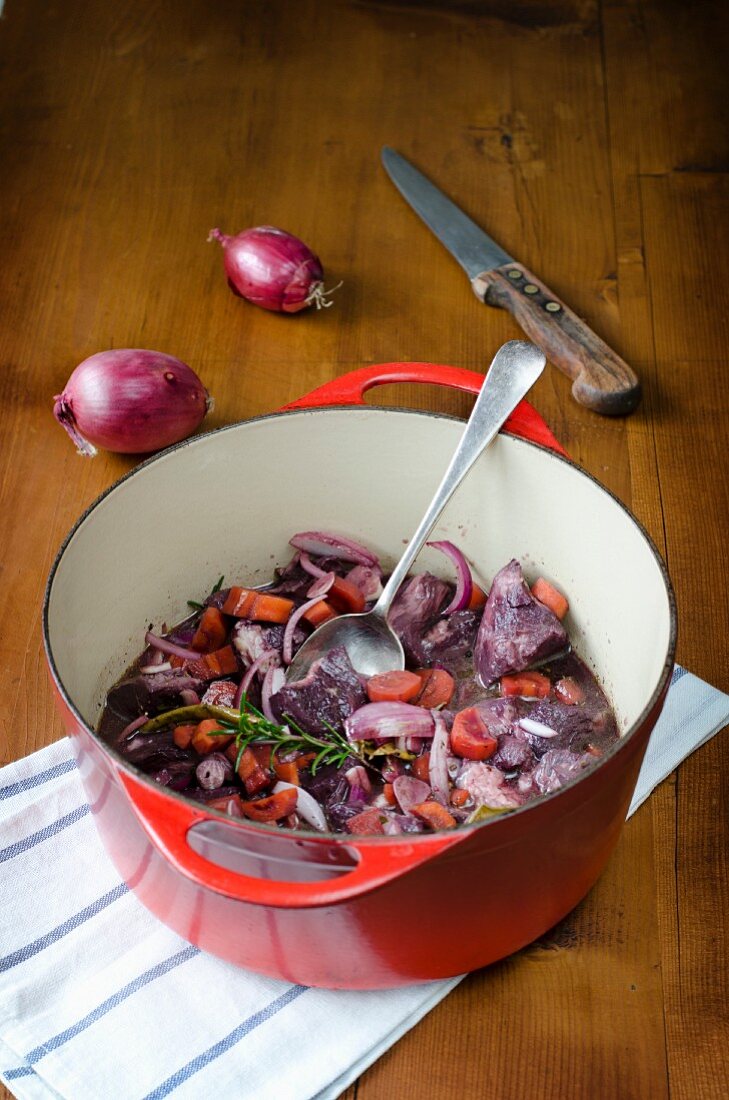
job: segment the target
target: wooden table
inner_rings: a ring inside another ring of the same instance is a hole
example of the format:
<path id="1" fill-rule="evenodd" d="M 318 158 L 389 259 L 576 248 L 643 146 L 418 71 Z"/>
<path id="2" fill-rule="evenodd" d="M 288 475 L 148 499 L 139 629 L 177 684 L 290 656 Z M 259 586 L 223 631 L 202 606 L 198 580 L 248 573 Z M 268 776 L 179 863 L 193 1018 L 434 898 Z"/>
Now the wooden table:
<path id="1" fill-rule="evenodd" d="M 63 536 L 85 506 L 135 462 L 109 453 L 82 460 L 51 416 L 51 403 L 77 362 L 96 350 L 133 345 L 165 350 L 191 363 L 217 398 L 208 428 L 269 411 L 355 366 L 397 359 L 421 359 L 482 369 L 500 343 L 519 334 L 509 315 L 478 305 L 459 269 L 396 194 L 379 166 L 379 147 L 387 142 L 412 156 L 509 250 L 538 273 L 635 367 L 644 382 L 643 405 L 628 420 L 604 420 L 573 403 L 567 380 L 551 368 L 535 388 L 532 400 L 575 459 L 632 507 L 665 555 L 676 589 L 680 619 L 678 659 L 701 677 L 729 690 L 727 560 L 729 482 L 726 463 L 729 252 L 726 246 L 727 132 L 719 112 L 727 97 L 720 3 L 682 4 L 657 0 L 463 0 L 459 3 L 224 0 L 80 0 L 72 4 L 9 0 L 0 26 L 3 192 L 0 392 L 2 396 L 2 763 L 32 751 L 63 735 L 46 682 L 39 627 L 44 580 Z M 584 903 L 541 942 L 471 977 L 348 1090 L 347 1100 L 478 1098 L 691 1098 L 727 1096 L 727 786 L 729 743 L 724 735 L 691 757 L 629 822 L 606 872 Z M 330 282 L 344 281 L 332 309 L 291 318 L 265 313 L 234 298 L 225 287 L 219 250 L 205 241 L 212 225 L 233 231 L 261 222 L 282 225 L 311 243 L 324 259 Z M 470 400 L 442 390 L 399 387 L 375 398 L 466 415 Z"/>

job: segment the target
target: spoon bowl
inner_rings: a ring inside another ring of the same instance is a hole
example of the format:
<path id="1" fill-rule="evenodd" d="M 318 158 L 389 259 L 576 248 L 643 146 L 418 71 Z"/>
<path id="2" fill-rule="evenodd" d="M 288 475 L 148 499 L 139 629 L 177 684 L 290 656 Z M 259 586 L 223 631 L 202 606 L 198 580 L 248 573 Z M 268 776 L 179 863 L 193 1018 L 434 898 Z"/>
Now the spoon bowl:
<path id="1" fill-rule="evenodd" d="M 368 612 L 339 616 L 321 625 L 301 646 L 287 669 L 286 682 L 299 681 L 305 677 L 313 664 L 335 648 L 344 647 L 355 670 L 366 677 L 406 667 L 404 651 L 399 639 L 387 622 L 388 612 L 410 568 L 449 500 L 477 459 L 493 440 L 503 424 L 543 371 L 546 361 L 542 351 L 526 341 L 510 341 L 500 348 L 493 360 L 457 448 L 424 516 L 385 585 L 377 602 Z"/>

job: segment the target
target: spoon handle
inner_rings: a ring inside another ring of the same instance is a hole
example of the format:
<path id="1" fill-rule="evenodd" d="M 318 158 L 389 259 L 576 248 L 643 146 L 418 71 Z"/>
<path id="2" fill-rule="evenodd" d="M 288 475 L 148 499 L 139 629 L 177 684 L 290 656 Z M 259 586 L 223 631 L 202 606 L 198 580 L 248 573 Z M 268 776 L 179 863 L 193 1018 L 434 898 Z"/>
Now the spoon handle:
<path id="1" fill-rule="evenodd" d="M 437 520 L 456 489 L 484 449 L 490 444 L 509 415 L 530 389 L 543 370 L 546 361 L 542 352 L 532 344 L 524 341 L 510 341 L 500 348 L 493 360 L 459 444 L 427 510 L 391 575 L 371 613 L 384 619 L 396 594 Z"/>

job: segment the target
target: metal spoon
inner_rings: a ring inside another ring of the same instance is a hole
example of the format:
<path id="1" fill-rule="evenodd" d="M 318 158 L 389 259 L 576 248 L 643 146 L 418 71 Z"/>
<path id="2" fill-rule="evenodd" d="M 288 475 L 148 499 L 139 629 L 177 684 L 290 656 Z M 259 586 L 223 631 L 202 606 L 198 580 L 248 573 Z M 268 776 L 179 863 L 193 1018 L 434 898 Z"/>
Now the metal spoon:
<path id="1" fill-rule="evenodd" d="M 372 609 L 363 613 L 342 615 L 323 624 L 303 643 L 287 670 L 287 682 L 297 681 L 305 676 L 312 664 L 334 648 L 344 646 L 356 671 L 368 677 L 383 672 L 405 668 L 404 652 L 400 641 L 386 621 L 389 609 L 410 568 L 448 501 L 482 452 L 493 440 L 506 419 L 529 390 L 544 369 L 546 358 L 537 347 L 525 341 L 510 341 L 500 348 L 493 360 L 458 447 L 429 507 Z"/>

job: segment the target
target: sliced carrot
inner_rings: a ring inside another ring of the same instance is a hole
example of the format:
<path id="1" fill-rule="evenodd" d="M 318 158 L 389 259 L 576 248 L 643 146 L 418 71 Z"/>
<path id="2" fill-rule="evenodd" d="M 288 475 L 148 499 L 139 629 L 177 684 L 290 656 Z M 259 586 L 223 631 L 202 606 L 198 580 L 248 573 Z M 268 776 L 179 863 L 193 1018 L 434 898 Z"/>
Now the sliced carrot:
<path id="1" fill-rule="evenodd" d="M 243 751 L 237 767 L 237 773 L 246 788 L 246 792 L 250 797 L 269 786 L 271 779 L 271 772 L 261 764 L 250 747 Z M 232 764 L 237 760 L 238 754 L 237 752 Z"/>
<path id="2" fill-rule="evenodd" d="M 414 699 L 421 691 L 423 685 L 419 676 L 411 672 L 393 670 L 370 677 L 366 684 L 366 692 L 371 702 L 397 701 L 402 702 L 408 702 Z"/>
<path id="3" fill-rule="evenodd" d="M 564 703 L 568 705 L 577 705 L 584 701 L 585 695 L 583 689 L 573 678 L 568 676 L 561 679 L 555 684 L 554 689 L 555 693 L 560 699 Z"/>
<path id="4" fill-rule="evenodd" d="M 240 618 L 279 623 L 287 622 L 294 607 L 294 602 L 286 598 L 267 594 L 245 588 L 234 586 L 230 590 L 222 609 L 224 613 Z"/>
<path id="5" fill-rule="evenodd" d="M 327 599 L 337 611 L 347 613 L 361 612 L 365 605 L 365 597 L 361 590 L 345 579 L 336 577 L 327 594 Z"/>
<path id="6" fill-rule="evenodd" d="M 300 771 L 309 767 L 315 759 L 317 754 L 313 752 L 309 753 L 300 753 L 295 759 L 296 766 Z"/>
<path id="7" fill-rule="evenodd" d="M 361 835 L 375 835 L 384 833 L 383 824 L 383 814 L 376 808 L 369 808 L 355 815 L 346 822 L 347 830 L 351 833 Z"/>
<path id="8" fill-rule="evenodd" d="M 177 726 L 173 730 L 172 736 L 175 745 L 182 749 L 187 749 L 190 745 L 196 729 L 196 724 L 186 724 Z"/>
<path id="9" fill-rule="evenodd" d="M 294 789 L 289 787 L 256 801 L 241 801 L 241 808 L 244 815 L 255 821 L 264 822 L 270 822 L 279 820 L 292 814 L 295 810 L 298 798 L 298 792 Z"/>
<path id="10" fill-rule="evenodd" d="M 473 581 L 472 592 L 467 608 L 469 610 L 478 610 L 484 606 L 486 601 L 486 595 L 483 589 Z"/>
<path id="11" fill-rule="evenodd" d="M 547 607 L 560 620 L 564 618 L 569 608 L 569 603 L 564 595 L 544 578 L 540 577 L 531 587 L 531 592 L 535 599 Z"/>
<path id="12" fill-rule="evenodd" d="M 453 828 L 456 824 L 456 819 L 450 814 L 446 808 L 439 803 L 434 801 L 427 801 L 418 805 L 412 806 L 410 812 L 419 817 L 434 829 L 446 829 Z"/>
<path id="13" fill-rule="evenodd" d="M 198 659 L 186 662 L 185 666 L 191 675 L 207 680 L 215 679 L 222 676 L 230 675 L 238 670 L 238 660 L 232 647 L 228 645 L 211 653 L 204 654 Z"/>
<path id="14" fill-rule="evenodd" d="M 299 786 L 300 782 L 299 770 L 295 761 L 283 762 L 275 758 L 274 765 L 274 770 L 276 775 L 279 780 Z"/>
<path id="15" fill-rule="evenodd" d="M 450 743 L 452 751 L 461 757 L 473 760 L 485 760 L 493 755 L 497 747 L 497 739 L 491 735 L 477 707 L 473 706 L 456 713 L 450 735 Z"/>
<path id="16" fill-rule="evenodd" d="M 412 762 L 412 774 L 417 778 L 429 783 L 430 752 L 427 752 L 415 758 Z"/>
<path id="17" fill-rule="evenodd" d="M 417 669 L 415 673 L 421 680 L 421 691 L 414 701 L 416 705 L 433 709 L 440 706 L 447 706 L 453 694 L 455 685 L 453 677 L 446 671 L 442 669 L 429 669 Z"/>
<path id="18" fill-rule="evenodd" d="M 307 610 L 302 617 L 311 625 L 316 627 L 332 618 L 336 617 L 336 611 L 326 600 L 322 599 Z"/>
<path id="19" fill-rule="evenodd" d="M 206 654 L 221 648 L 225 644 L 227 633 L 227 626 L 221 612 L 216 607 L 207 607 L 203 612 L 196 632 L 190 644 L 192 648 Z"/>
<path id="20" fill-rule="evenodd" d="M 383 787 L 383 795 L 388 804 L 395 805 L 397 801 L 394 792 L 393 783 L 385 783 Z"/>
<path id="21" fill-rule="evenodd" d="M 226 735 L 222 733 L 218 734 L 214 733 L 223 729 L 215 719 L 206 719 L 198 723 L 191 738 L 192 747 L 202 755 L 215 751 L 223 751 L 234 738 L 234 734 Z"/>
<path id="22" fill-rule="evenodd" d="M 505 696 L 517 696 L 531 698 L 545 698 L 550 694 L 551 686 L 549 678 L 544 674 L 534 671 L 526 671 L 521 673 L 501 677 L 500 684 L 500 695 Z"/>
<path id="23" fill-rule="evenodd" d="M 450 794 L 450 802 L 455 807 L 461 807 L 469 800 L 469 792 L 464 789 L 453 789 Z"/>

